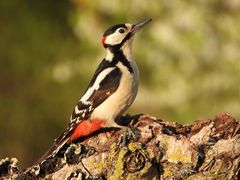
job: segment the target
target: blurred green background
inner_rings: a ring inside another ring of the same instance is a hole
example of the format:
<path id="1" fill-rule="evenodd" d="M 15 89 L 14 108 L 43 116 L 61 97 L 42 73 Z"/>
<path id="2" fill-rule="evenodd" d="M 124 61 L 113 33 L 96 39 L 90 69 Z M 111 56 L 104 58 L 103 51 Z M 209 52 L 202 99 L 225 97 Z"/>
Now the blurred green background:
<path id="1" fill-rule="evenodd" d="M 40 1 L 30 0 L 1 0 L 0 5 L 0 141 L 0 160 L 6 156 L 18 158 L 22 167 L 28 166 L 43 154 L 52 143 L 55 138 L 65 129 L 74 106 L 85 90 L 96 67 L 105 54 L 104 49 L 101 45 L 101 38 L 104 31 L 111 25 L 124 22 L 134 23 L 150 17 L 154 20 L 135 37 L 133 52 L 139 66 L 141 76 L 139 92 L 137 98 L 128 112 L 133 114 L 146 113 L 171 121 L 177 121 L 181 123 L 188 123 L 196 119 L 212 118 L 220 112 L 230 112 L 235 118 L 240 118 L 240 0 L 197 0 L 193 1 L 165 0 L 117 0 L 113 1 L 97 0 L 93 1 L 83 0 L 44 0 Z"/>

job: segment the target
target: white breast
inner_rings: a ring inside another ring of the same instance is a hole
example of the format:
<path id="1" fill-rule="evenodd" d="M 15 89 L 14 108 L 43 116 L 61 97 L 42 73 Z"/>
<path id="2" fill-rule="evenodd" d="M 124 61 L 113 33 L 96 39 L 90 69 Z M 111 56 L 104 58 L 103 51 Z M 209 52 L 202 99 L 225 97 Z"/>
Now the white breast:
<path id="1" fill-rule="evenodd" d="M 119 67 L 122 72 L 122 76 L 119 85 L 118 89 L 108 98 L 94 110 L 90 117 L 90 119 L 98 118 L 107 120 L 107 122 L 106 126 L 111 126 L 109 127 L 118 126 L 114 121 L 116 118 L 122 115 L 132 103 L 137 95 L 139 78 L 139 72 L 136 64 L 134 60 L 130 62 L 133 69 L 133 73 L 131 74 L 128 70 L 126 66 L 125 66 L 120 62 L 118 62 L 117 67 Z"/>

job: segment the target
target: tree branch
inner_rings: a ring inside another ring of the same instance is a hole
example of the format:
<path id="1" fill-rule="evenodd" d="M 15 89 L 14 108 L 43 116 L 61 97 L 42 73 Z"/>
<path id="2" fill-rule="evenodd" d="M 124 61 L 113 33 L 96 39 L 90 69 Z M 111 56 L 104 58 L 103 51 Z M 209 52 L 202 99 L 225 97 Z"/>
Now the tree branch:
<path id="1" fill-rule="evenodd" d="M 225 113 L 218 116 L 213 120 L 209 120 L 196 121 L 189 125 L 182 125 L 175 122 L 169 122 L 157 119 L 147 115 L 140 116 L 137 121 L 132 121 L 130 126 L 139 130 L 141 134 L 140 138 L 135 140 L 130 137 L 125 145 L 122 145 L 121 141 L 124 130 L 111 129 L 96 133 L 90 137 L 78 141 L 69 145 L 64 146 L 57 156 L 42 163 L 28 168 L 28 169 L 21 171 L 16 165 L 17 160 L 15 158 L 9 159 L 7 158 L 0 161 L 0 178 L 11 179 L 37 179 L 41 178 L 58 179 L 118 179 L 122 178 L 127 179 L 204 179 L 208 178 L 219 179 L 238 179 L 240 176 L 240 123 L 228 114 Z"/>

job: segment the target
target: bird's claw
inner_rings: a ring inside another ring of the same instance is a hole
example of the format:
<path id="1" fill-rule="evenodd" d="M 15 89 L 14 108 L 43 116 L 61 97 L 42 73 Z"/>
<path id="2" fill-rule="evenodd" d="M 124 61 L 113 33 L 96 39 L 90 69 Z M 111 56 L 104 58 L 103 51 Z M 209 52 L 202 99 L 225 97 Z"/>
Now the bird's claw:
<path id="1" fill-rule="evenodd" d="M 118 145 L 120 145 L 122 147 L 126 147 L 129 143 L 131 140 L 136 141 L 141 137 L 141 133 L 140 132 L 137 128 L 127 127 L 126 127 L 124 131 L 125 131 L 121 137 L 121 139 Z"/>

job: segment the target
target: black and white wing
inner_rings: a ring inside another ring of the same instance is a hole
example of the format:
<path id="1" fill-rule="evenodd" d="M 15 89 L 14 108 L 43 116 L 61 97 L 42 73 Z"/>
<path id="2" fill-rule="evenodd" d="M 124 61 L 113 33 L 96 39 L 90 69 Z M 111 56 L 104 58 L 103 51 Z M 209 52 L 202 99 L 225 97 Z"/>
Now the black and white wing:
<path id="1" fill-rule="evenodd" d="M 96 107 L 100 105 L 102 103 L 116 91 L 119 85 L 121 78 L 122 74 L 119 68 L 117 67 L 111 62 L 104 59 L 100 64 L 97 69 L 86 91 L 83 96 L 77 104 L 74 109 L 71 116 L 68 128 L 55 142 L 60 144 L 65 138 L 70 136 L 72 131 L 75 129 L 76 125 L 80 123 L 83 120 L 87 120 L 90 116 Z"/>
<path id="2" fill-rule="evenodd" d="M 70 124 L 75 123 L 79 123 L 78 120 L 85 119 L 86 119 L 90 116 L 94 109 L 98 106 L 103 102 L 116 91 L 119 85 L 122 74 L 119 68 L 117 67 L 111 62 L 104 59 L 100 64 L 97 69 L 85 93 L 78 103 L 75 107 L 70 119 Z"/>
<path id="3" fill-rule="evenodd" d="M 102 103 L 116 91 L 119 85 L 121 78 L 122 74 L 119 68 L 114 65 L 110 62 L 105 60 L 103 60 L 100 64 L 95 73 L 84 95 L 77 104 L 74 109 L 71 116 L 68 128 L 56 139 L 53 145 L 44 155 L 40 160 L 43 160 L 48 158 L 53 157 L 57 154 L 63 145 L 67 143 L 73 131 L 78 124 L 83 120 L 87 120 L 90 116 L 96 107 L 100 105 Z"/>

